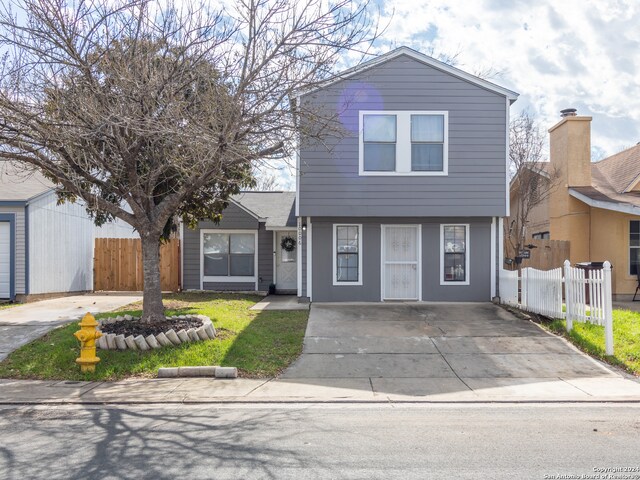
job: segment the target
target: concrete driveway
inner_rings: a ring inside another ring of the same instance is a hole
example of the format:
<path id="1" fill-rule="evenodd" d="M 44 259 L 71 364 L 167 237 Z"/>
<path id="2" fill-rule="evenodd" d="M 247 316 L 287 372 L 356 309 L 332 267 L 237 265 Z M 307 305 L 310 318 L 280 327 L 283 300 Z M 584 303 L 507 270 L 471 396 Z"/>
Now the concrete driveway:
<path id="1" fill-rule="evenodd" d="M 441 303 L 437 304 L 368 304 L 354 305 L 312 304 L 302 356 L 270 388 L 284 390 L 284 384 L 289 384 L 289 391 L 308 390 L 312 385 L 335 390 L 335 395 L 358 395 L 367 390 L 377 397 L 429 396 L 440 398 L 470 399 L 500 397 L 571 399 L 611 393 L 640 395 L 640 385 L 582 353 L 562 339 L 547 333 L 533 323 L 519 319 L 501 308 L 489 303 Z"/>
<path id="2" fill-rule="evenodd" d="M 0 310 L 0 360 L 4 359 L 10 352 L 31 341 L 60 325 L 78 319 L 87 312 L 94 314 L 112 310 L 142 299 L 142 295 L 118 294 L 89 294 L 85 295 L 78 295 L 38 301 Z"/>

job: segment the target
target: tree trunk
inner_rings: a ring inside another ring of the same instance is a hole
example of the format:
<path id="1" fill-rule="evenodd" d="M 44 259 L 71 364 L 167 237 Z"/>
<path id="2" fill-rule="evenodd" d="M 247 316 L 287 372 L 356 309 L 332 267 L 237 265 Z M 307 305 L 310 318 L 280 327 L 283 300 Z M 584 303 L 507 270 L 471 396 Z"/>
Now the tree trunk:
<path id="1" fill-rule="evenodd" d="M 142 322 L 149 323 L 165 320 L 164 309 L 162 301 L 162 295 L 160 273 L 160 235 L 141 235 L 141 239 L 143 262 L 143 277 L 144 281 L 143 304 L 143 311 Z"/>

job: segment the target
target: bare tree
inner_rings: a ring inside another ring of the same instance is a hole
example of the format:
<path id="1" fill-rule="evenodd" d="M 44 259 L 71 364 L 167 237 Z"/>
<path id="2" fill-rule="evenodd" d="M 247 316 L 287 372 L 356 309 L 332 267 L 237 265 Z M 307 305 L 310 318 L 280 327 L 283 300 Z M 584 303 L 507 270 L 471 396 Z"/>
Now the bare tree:
<path id="1" fill-rule="evenodd" d="M 252 169 L 253 185 L 248 189 L 255 191 L 274 191 L 280 189 L 278 178 L 275 172 L 277 170 L 272 166 L 264 164 L 254 164 Z"/>
<path id="2" fill-rule="evenodd" d="M 149 322 L 164 319 L 159 270 L 159 241 L 171 230 L 175 216 L 181 216 L 192 225 L 200 218 L 219 219 L 230 195 L 251 184 L 251 165 L 259 159 L 290 158 L 300 124 L 314 124 L 313 134 L 321 138 L 333 119 L 325 112 L 303 110 L 292 100 L 301 92 L 331 78 L 334 65 L 346 51 L 358 51 L 363 58 L 378 32 L 367 4 L 344 0 L 328 3 L 321 0 L 237 0 L 225 9 L 212 11 L 203 4 L 162 2 L 147 0 L 7 0 L 0 8 L 0 51 L 5 54 L 0 70 L 0 159 L 16 161 L 41 171 L 56 184 L 60 201 L 83 201 L 97 224 L 116 217 L 130 224 L 141 234 L 144 270 L 143 319 Z"/>
<path id="3" fill-rule="evenodd" d="M 516 193 L 516 201 L 511 204 L 511 216 L 505 224 L 506 256 L 512 258 L 518 257 L 526 242 L 527 228 L 532 210 L 547 200 L 557 184 L 558 173 L 549 162 L 542 161 L 543 150 L 545 145 L 545 136 L 538 123 L 528 112 L 524 111 L 510 122 L 510 147 L 509 151 L 511 183 L 510 187 L 511 191 Z"/>

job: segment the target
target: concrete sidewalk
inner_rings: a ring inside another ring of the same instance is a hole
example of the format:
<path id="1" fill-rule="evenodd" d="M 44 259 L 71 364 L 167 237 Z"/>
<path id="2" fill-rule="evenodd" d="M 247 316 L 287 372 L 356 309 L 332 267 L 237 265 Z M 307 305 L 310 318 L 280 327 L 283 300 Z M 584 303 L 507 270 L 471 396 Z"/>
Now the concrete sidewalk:
<path id="1" fill-rule="evenodd" d="M 56 381 L 0 380 L 0 404 L 141 404 L 164 403 L 222 403 L 231 402 L 254 403 L 284 402 L 297 403 L 359 402 L 370 403 L 407 402 L 430 403 L 547 402 L 640 402 L 640 382 L 630 378 L 595 378 L 585 377 L 577 379 L 549 378 L 518 380 L 501 378 L 473 379 L 468 388 L 461 390 L 456 382 L 445 379 L 424 379 L 421 386 L 430 392 L 423 395 L 403 393 L 404 385 L 387 381 L 380 383 L 361 378 L 345 379 L 218 379 L 198 378 L 176 379 L 134 379 L 116 382 L 78 382 Z"/>
<path id="2" fill-rule="evenodd" d="M 69 296 L 44 300 L 11 307 L 0 311 L 0 360 L 4 359 L 9 353 L 23 345 L 40 337 L 58 326 L 80 318 L 87 312 L 94 314 L 112 310 L 142 299 L 141 295 L 119 294 L 88 294 Z"/>

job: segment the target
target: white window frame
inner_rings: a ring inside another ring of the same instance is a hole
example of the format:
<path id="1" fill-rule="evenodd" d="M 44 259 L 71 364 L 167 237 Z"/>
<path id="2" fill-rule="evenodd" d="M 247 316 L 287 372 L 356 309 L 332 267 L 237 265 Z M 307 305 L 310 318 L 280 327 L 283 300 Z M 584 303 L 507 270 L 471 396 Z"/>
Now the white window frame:
<path id="1" fill-rule="evenodd" d="M 332 250 L 333 257 L 332 261 L 333 267 L 333 286 L 362 286 L 362 272 L 363 258 L 362 243 L 363 231 L 362 224 L 350 223 L 340 223 L 338 224 L 333 224 L 333 230 L 332 241 L 333 245 Z M 358 227 L 358 282 L 337 282 L 337 227 Z"/>
<path id="2" fill-rule="evenodd" d="M 359 110 L 359 176 L 448 176 L 448 111 L 411 111 Z M 412 171 L 411 152 L 411 115 L 444 115 L 443 171 Z M 364 135 L 363 121 L 364 115 L 396 115 L 396 171 L 364 171 Z"/>
<path id="3" fill-rule="evenodd" d="M 200 229 L 200 267 L 201 289 L 205 289 L 203 283 L 208 282 L 251 283 L 255 283 L 255 288 L 257 291 L 258 273 L 258 233 L 256 230 L 222 229 Z M 204 234 L 208 233 L 223 234 L 250 234 L 254 235 L 254 276 L 204 276 L 204 259 L 203 250 Z"/>
<path id="4" fill-rule="evenodd" d="M 628 247 L 627 254 L 628 258 L 627 265 L 627 272 L 629 276 L 630 277 L 635 279 L 636 278 L 636 274 L 632 274 L 631 271 L 631 250 L 634 249 L 640 249 L 640 247 L 635 247 L 631 246 L 631 222 L 638 221 L 640 221 L 640 220 L 629 220 L 629 224 L 628 222 L 629 228 L 627 238 Z"/>
<path id="5" fill-rule="evenodd" d="M 440 224 L 440 285 L 455 286 L 466 286 L 470 285 L 470 224 L 455 223 Z M 444 231 L 445 227 L 449 227 L 452 226 L 465 226 L 465 282 L 445 280 L 444 273 L 444 263 L 445 253 L 444 248 Z"/>

